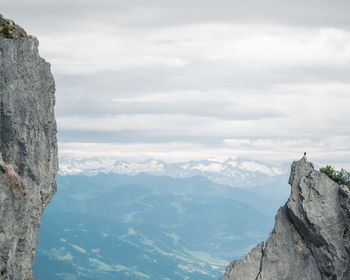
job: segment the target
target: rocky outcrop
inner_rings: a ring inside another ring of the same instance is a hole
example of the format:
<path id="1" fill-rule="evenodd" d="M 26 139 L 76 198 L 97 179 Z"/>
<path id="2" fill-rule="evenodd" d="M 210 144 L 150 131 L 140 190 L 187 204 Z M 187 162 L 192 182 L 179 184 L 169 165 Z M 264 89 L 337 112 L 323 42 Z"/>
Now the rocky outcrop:
<path id="1" fill-rule="evenodd" d="M 54 116 L 54 109 L 55 99 L 54 95 L 55 87 L 49 64 L 38 55 L 38 40 L 26 34 L 24 30 L 9 20 L 4 19 L 0 14 L 0 279 L 34 279 L 32 272 L 32 265 L 34 257 L 38 231 L 43 210 L 51 199 L 56 190 L 55 176 L 58 169 L 56 134 L 56 124 Z"/>
<path id="2" fill-rule="evenodd" d="M 319 280 L 350 280 L 350 192 L 347 186 L 337 184 L 326 175 L 315 170 L 312 165 L 304 156 L 301 160 L 293 162 L 289 182 L 291 186 L 291 194 L 286 204 L 280 208 L 276 216 L 274 228 L 264 246 L 260 244 L 243 258 L 230 264 L 227 268 L 223 280 Z"/>

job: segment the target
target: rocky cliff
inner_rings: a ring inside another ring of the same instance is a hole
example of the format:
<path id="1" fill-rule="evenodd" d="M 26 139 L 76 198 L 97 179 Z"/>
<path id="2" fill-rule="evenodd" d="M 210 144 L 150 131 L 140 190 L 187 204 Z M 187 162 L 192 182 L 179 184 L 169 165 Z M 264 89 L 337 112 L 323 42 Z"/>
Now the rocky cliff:
<path id="1" fill-rule="evenodd" d="M 37 241 L 37 235 L 43 210 L 51 199 L 56 190 L 55 176 L 58 168 L 56 134 L 56 124 L 54 116 L 54 109 L 55 99 L 54 95 L 55 87 L 49 64 L 38 55 L 38 40 L 26 34 L 24 30 L 9 20 L 5 19 L 0 15 L 0 279 L 34 279 L 32 272 L 32 267 Z"/>
<path id="2" fill-rule="evenodd" d="M 295 280 L 329 280 L 350 280 L 350 192 L 347 186 L 337 184 L 326 175 L 315 170 L 312 165 L 304 156 L 301 160 L 293 162 L 289 182 L 291 186 L 291 194 L 286 204 L 280 208 L 276 216 L 274 228 L 265 244 L 261 243 L 240 260 L 232 262 L 227 268 L 223 280 Z"/>

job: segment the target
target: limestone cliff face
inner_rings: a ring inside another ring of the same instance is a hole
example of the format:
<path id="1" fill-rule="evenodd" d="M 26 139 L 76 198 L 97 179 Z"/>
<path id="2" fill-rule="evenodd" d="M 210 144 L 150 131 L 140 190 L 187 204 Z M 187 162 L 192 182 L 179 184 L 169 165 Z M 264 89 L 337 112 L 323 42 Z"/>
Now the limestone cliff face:
<path id="1" fill-rule="evenodd" d="M 339 185 L 324 174 L 314 170 L 313 165 L 304 158 L 298 161 L 293 162 L 289 182 L 291 186 L 291 194 L 287 202 L 278 212 L 275 219 L 275 226 L 264 246 L 263 243 L 254 248 L 250 253 L 240 260 L 235 261 L 228 266 L 223 280 L 298 280 L 350 280 L 350 192 L 347 186 Z"/>
<path id="2" fill-rule="evenodd" d="M 54 116 L 54 109 L 55 99 L 54 95 L 55 87 L 49 64 L 39 56 L 37 39 L 27 35 L 23 29 L 16 25 L 12 21 L 6 20 L 0 14 L 0 279 L 34 279 L 32 272 L 32 267 L 37 241 L 37 235 L 43 210 L 51 199 L 56 190 L 55 176 L 58 169 L 56 134 L 56 124 Z"/>

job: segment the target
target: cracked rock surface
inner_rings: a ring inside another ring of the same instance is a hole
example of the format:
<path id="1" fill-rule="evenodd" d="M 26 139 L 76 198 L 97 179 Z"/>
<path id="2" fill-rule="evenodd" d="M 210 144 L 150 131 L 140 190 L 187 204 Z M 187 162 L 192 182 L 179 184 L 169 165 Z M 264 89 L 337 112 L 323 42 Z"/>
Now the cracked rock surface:
<path id="1" fill-rule="evenodd" d="M 56 124 L 54 116 L 55 92 L 54 80 L 50 70 L 50 65 L 38 55 L 38 40 L 30 36 L 26 36 L 24 30 L 10 21 L 4 19 L 0 14 L 0 21 L 9 24 L 8 30 L 11 36 L 0 36 L 0 279 L 33 279 L 32 268 L 41 216 L 44 209 L 56 191 L 56 185 L 55 176 L 58 169 L 56 134 Z M 23 36 L 14 36 L 17 34 L 24 34 Z"/>
<path id="2" fill-rule="evenodd" d="M 326 175 L 314 169 L 312 164 L 304 156 L 301 160 L 293 162 L 289 182 L 291 186 L 291 194 L 286 204 L 280 208 L 276 216 L 274 228 L 265 244 L 261 243 L 240 260 L 232 262 L 227 268 L 223 280 L 319 280 L 350 280 L 350 192 L 347 186 L 337 184 Z"/>

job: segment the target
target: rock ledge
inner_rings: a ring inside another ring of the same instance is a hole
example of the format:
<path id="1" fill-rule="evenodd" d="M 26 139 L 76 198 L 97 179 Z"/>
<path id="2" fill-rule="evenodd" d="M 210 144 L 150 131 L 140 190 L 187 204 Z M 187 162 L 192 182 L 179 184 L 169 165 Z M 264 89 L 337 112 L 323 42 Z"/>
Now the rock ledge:
<path id="1" fill-rule="evenodd" d="M 264 245 L 260 244 L 249 252 L 243 259 L 232 262 L 227 268 L 223 280 L 301 280 L 327 280 L 350 280 L 350 192 L 347 186 L 337 184 L 326 175 L 314 169 L 313 165 L 304 156 L 301 160 L 292 163 L 289 182 L 291 186 L 291 194 L 286 204 L 278 210 L 275 220 L 275 226 Z"/>

